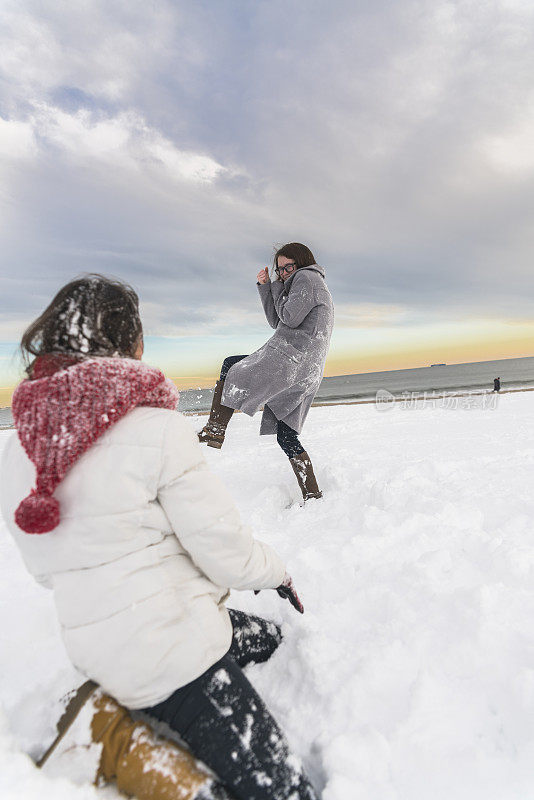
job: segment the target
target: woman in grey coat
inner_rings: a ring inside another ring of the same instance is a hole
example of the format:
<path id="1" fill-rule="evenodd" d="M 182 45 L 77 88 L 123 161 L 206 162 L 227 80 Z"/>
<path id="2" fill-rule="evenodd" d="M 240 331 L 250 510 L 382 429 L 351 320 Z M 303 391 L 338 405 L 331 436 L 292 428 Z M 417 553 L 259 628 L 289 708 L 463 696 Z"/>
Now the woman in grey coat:
<path id="1" fill-rule="evenodd" d="M 223 363 L 220 378 L 216 385 L 208 424 L 198 433 L 200 441 L 216 448 L 222 447 L 227 426 L 234 410 L 238 409 L 251 416 L 263 406 L 260 435 L 277 434 L 277 441 L 290 460 L 305 500 L 322 496 L 313 472 L 311 461 L 298 438 L 322 377 L 334 321 L 333 302 L 324 278 L 324 269 L 317 265 L 309 248 L 299 243 L 290 243 L 279 249 L 274 257 L 275 281 L 270 280 L 268 270 L 264 269 L 257 275 L 260 298 L 268 321 L 275 333 L 260 349 L 250 355 L 230 356 Z"/>

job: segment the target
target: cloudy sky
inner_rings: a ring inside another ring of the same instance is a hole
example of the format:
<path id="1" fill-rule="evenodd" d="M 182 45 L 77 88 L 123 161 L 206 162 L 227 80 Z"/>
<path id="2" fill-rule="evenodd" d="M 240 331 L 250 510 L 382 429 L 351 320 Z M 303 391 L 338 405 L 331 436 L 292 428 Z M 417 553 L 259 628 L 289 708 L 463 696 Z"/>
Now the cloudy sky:
<path id="1" fill-rule="evenodd" d="M 326 374 L 533 354 L 532 267 L 534 231 L 534 2 L 525 0 L 107 0 L 0 0 L 0 387 L 14 383 L 20 365 L 11 357 L 20 334 L 64 282 L 85 271 L 97 271 L 127 279 L 140 291 L 149 359 L 174 376 L 212 377 L 225 354 L 250 352 L 268 336 L 255 287 L 255 273 L 272 259 L 273 248 L 291 240 L 307 243 L 324 269 L 337 306 L 336 328 Z"/>

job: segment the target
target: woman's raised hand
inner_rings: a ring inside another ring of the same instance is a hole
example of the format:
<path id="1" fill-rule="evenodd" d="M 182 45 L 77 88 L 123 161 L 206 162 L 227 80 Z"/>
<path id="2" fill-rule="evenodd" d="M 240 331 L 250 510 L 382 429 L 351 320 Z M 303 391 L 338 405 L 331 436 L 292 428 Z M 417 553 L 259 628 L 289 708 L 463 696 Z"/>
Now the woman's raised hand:
<path id="1" fill-rule="evenodd" d="M 265 268 L 258 273 L 257 278 L 257 282 L 261 284 L 264 284 L 270 282 L 269 274 L 268 272 L 268 268 Z"/>

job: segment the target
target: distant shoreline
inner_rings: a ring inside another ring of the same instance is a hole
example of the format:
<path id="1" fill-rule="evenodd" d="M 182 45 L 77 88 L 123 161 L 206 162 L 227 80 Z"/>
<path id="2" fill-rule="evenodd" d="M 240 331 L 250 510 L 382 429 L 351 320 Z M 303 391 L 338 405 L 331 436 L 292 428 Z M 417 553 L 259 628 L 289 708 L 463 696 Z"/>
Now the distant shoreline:
<path id="1" fill-rule="evenodd" d="M 386 406 L 391 404 L 407 402 L 419 403 L 429 401 L 467 397 L 482 397 L 527 392 L 534 392 L 534 387 L 501 389 L 498 393 L 488 389 L 463 390 L 459 392 L 445 391 L 437 392 L 433 391 L 407 392 L 400 396 L 390 395 L 385 402 L 372 398 L 349 399 L 345 400 L 340 399 L 329 401 L 320 400 L 312 403 L 312 407 L 342 406 L 372 404 L 379 406 Z M 207 416 L 210 412 L 206 410 L 193 410 L 180 411 L 185 416 Z M 15 429 L 13 424 L 0 425 L 0 431 Z"/>
<path id="2" fill-rule="evenodd" d="M 459 392 L 442 392 L 440 393 L 432 391 L 414 392 L 407 392 L 402 396 L 391 396 L 387 403 L 382 403 L 375 398 L 365 398 L 350 400 L 334 400 L 330 402 L 321 400 L 317 402 L 312 402 L 312 407 L 344 406 L 365 404 L 386 405 L 395 403 L 414 402 L 414 403 L 459 397 L 478 397 L 499 395 L 523 392 L 534 392 L 534 387 L 502 389 L 497 393 L 490 390 L 466 390 Z M 207 415 L 211 412 L 203 410 L 189 410 L 180 412 L 187 416 L 202 416 Z"/>
<path id="3" fill-rule="evenodd" d="M 494 378 L 499 377 L 501 384 L 501 394 L 517 391 L 529 391 L 534 389 L 534 356 L 511 359 L 457 364 L 436 364 L 432 366 L 388 371 L 324 377 L 315 396 L 313 406 L 365 404 L 375 403 L 383 408 L 394 403 L 413 403 L 416 399 L 445 401 L 446 398 L 476 396 L 480 397 L 493 395 Z M 199 387 L 180 391 L 179 411 L 188 415 L 210 413 L 214 387 Z M 0 429 L 12 427 L 11 408 L 2 408 L 0 412 Z"/>

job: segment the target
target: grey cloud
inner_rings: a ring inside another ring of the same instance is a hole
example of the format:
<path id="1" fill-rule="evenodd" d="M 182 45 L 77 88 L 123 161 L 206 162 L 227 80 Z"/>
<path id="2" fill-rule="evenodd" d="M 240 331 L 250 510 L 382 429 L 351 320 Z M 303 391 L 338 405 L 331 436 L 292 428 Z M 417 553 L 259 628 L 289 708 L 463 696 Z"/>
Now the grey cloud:
<path id="1" fill-rule="evenodd" d="M 11 225 L 2 235 L 2 271 L 34 285 L 33 296 L 10 283 L 0 302 L 34 313 L 58 285 L 84 269 L 109 272 L 133 281 L 149 306 L 152 332 L 166 331 L 178 315 L 188 324 L 209 325 L 213 306 L 248 311 L 255 305 L 254 274 L 271 257 L 273 245 L 292 240 L 307 241 L 324 267 L 337 302 L 402 306 L 411 311 L 405 317 L 453 318 L 457 315 L 530 316 L 534 164 L 518 151 L 515 132 L 534 123 L 534 7 L 523 2 L 334 2 L 314 4 L 302 1 L 195 3 L 76 3 L 55 7 L 27 1 L 7 4 L 9 41 L 0 42 L 4 120 L 25 122 L 39 118 L 35 105 L 60 110 L 70 118 L 84 112 L 86 128 L 130 114 L 177 149 L 207 156 L 226 170 L 205 184 L 172 178 L 144 145 L 138 127 L 129 143 L 128 160 L 97 157 L 93 147 L 66 152 L 67 127 L 55 140 L 35 124 L 36 154 L 8 165 L 2 201 Z M 507 167 L 507 153 L 515 153 L 516 168 Z"/>

